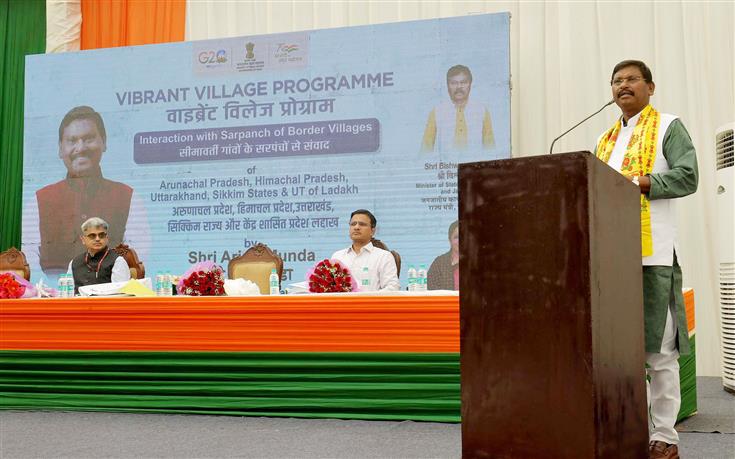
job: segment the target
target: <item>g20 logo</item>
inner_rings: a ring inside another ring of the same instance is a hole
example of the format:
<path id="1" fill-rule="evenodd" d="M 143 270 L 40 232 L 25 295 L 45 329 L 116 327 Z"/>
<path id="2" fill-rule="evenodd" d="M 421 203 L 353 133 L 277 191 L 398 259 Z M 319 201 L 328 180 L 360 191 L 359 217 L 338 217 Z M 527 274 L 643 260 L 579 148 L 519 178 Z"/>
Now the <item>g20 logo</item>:
<path id="1" fill-rule="evenodd" d="M 227 62 L 227 55 L 226 50 L 222 49 L 217 51 L 204 51 L 199 53 L 198 58 L 199 63 L 204 64 L 221 64 Z"/>

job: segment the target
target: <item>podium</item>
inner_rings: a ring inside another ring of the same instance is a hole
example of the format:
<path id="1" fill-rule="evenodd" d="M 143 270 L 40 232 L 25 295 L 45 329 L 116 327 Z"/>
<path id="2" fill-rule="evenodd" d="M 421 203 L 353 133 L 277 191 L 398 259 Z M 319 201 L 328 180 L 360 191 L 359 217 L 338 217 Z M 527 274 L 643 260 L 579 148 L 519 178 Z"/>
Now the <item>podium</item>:
<path id="1" fill-rule="evenodd" d="M 637 186 L 587 152 L 557 154 L 459 165 L 461 386 L 463 458 L 647 458 L 648 437 L 646 398 L 639 194 Z"/>

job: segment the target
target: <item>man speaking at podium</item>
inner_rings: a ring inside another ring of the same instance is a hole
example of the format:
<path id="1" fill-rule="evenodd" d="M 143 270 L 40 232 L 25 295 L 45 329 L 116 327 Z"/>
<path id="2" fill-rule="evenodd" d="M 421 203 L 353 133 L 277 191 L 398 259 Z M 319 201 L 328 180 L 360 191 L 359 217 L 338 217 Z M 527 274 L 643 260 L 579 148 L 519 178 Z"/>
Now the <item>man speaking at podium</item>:
<path id="1" fill-rule="evenodd" d="M 677 260 L 675 199 L 695 192 L 698 184 L 698 172 L 695 148 L 683 124 L 676 116 L 659 112 L 648 103 L 655 89 L 650 69 L 642 61 L 626 60 L 616 65 L 612 71 L 611 86 L 613 99 L 623 113 L 615 124 L 599 138 L 595 152 L 596 156 L 637 184 L 641 191 L 641 230 L 646 360 L 649 383 L 649 458 L 678 458 L 678 435 L 674 427 L 681 403 L 678 356 L 690 353 L 682 288 L 682 272 Z"/>

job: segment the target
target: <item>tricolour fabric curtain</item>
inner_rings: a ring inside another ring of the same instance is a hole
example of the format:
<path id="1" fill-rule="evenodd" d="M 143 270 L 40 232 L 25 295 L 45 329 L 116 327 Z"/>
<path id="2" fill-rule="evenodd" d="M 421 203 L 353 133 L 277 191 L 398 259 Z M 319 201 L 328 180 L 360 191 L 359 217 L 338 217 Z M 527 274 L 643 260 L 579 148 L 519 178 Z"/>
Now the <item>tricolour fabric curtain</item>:
<path id="1" fill-rule="evenodd" d="M 0 409 L 25 409 L 172 413 L 459 422 L 460 418 L 459 328 L 459 298 L 455 296 L 371 296 L 303 295 L 267 297 L 199 297 L 0 300 L 0 400 Z"/>
<path id="2" fill-rule="evenodd" d="M 82 22 L 81 9 L 81 0 L 47 0 L 46 5 L 46 53 L 53 53 L 73 51 L 78 51 L 80 48 L 81 26 Z"/>
<path id="3" fill-rule="evenodd" d="M 252 416 L 460 422 L 460 381 L 458 353 L 372 353 L 180 352 L 0 351 L 0 409 L 132 412 Z"/>
<path id="4" fill-rule="evenodd" d="M 119 298 L 84 300 L 0 300 L 0 313 L 3 329 L 0 340 L 0 409 L 142 412 L 190 414 L 460 422 L 459 309 L 458 297 L 327 296 L 306 295 L 285 297 Z M 679 420 L 696 412 L 695 353 L 681 358 L 682 401 Z M 690 345 L 694 348 L 694 295 L 691 290 L 685 291 Z"/>
<path id="5" fill-rule="evenodd" d="M 0 79 L 0 251 L 13 246 L 20 248 L 21 238 L 21 219 L 23 171 L 23 134 L 25 55 L 43 53 L 45 49 L 45 0 L 0 0 Z"/>
<path id="6" fill-rule="evenodd" d="M 459 301 L 457 296 L 362 296 L 352 297 L 316 295 L 271 297 L 172 297 L 164 301 L 156 297 L 131 299 L 127 298 L 0 300 L 0 319 L 2 326 L 0 349 L 20 350 L 173 351 L 310 352 L 428 352 L 432 353 L 459 352 Z"/>
<path id="7" fill-rule="evenodd" d="M 697 410 L 697 393 L 696 380 L 697 374 L 696 367 L 697 359 L 695 319 L 695 306 L 694 291 L 690 289 L 685 289 L 683 293 L 684 295 L 690 350 L 690 354 L 679 357 L 680 373 L 681 403 L 677 421 L 695 414 Z"/>

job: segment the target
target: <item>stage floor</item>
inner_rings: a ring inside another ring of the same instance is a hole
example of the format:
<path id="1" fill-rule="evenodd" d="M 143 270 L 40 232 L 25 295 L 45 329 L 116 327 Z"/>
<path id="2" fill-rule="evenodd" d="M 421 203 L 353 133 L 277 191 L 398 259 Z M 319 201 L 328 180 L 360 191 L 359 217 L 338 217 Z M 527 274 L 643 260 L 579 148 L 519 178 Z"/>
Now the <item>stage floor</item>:
<path id="1" fill-rule="evenodd" d="M 461 454 L 461 426 L 457 424 L 410 422 L 356 421 L 279 418 L 251 418 L 247 417 L 69 412 L 34 412 L 0 411 L 0 455 L 3 459 L 18 458 L 104 458 L 159 457 L 193 458 L 212 457 L 286 458 L 459 458 Z M 698 377 L 699 413 L 681 424 L 681 456 L 690 459 L 734 458 L 735 433 L 706 433 L 732 431 L 735 424 L 735 396 L 724 392 L 719 378 Z"/>

